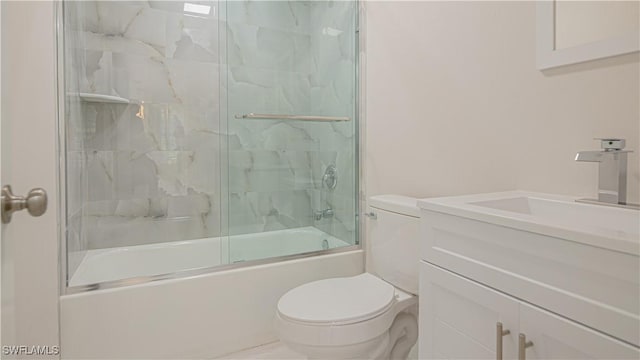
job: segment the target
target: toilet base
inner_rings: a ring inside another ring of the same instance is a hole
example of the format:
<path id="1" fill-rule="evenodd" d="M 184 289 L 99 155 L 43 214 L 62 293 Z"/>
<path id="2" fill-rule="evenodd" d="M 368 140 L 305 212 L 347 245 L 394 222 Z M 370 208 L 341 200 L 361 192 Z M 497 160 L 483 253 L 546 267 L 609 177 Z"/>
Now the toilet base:
<path id="1" fill-rule="evenodd" d="M 296 352 L 304 355 L 309 359 L 369 359 L 382 360 L 387 352 L 389 341 L 389 334 L 386 333 L 378 337 L 363 343 L 339 346 L 317 346 L 305 344 L 300 344 L 285 342 L 283 343 Z"/>
<path id="2" fill-rule="evenodd" d="M 293 350 L 304 355 L 309 359 L 364 359 L 379 360 L 394 359 L 403 360 L 407 358 L 410 351 L 417 341 L 418 335 L 418 324 L 416 316 L 409 312 L 402 312 L 397 315 L 388 331 L 370 340 L 361 343 L 336 346 L 320 346 L 305 344 L 294 343 L 283 340 L 283 343 Z"/>

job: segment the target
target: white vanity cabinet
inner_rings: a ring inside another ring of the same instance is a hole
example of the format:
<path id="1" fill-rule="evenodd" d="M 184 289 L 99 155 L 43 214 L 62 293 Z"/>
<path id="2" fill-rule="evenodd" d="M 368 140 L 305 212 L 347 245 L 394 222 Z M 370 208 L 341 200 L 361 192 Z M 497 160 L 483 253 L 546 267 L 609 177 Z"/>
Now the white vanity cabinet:
<path id="1" fill-rule="evenodd" d="M 420 359 L 599 359 L 640 359 L 640 350 L 631 345 L 535 306 L 423 261 L 421 265 L 420 282 Z M 532 342 L 531 346 L 518 345 L 521 333 L 525 338 L 523 344 Z M 498 328 L 502 324 L 502 334 Z"/>
<path id="2" fill-rule="evenodd" d="M 419 343 L 420 359 L 496 359 L 496 328 L 498 323 L 502 323 L 503 330 L 510 330 L 510 334 L 502 338 L 502 348 L 505 355 L 517 352 L 517 331 L 513 331 L 518 327 L 518 302 L 507 296 L 489 288 L 474 283 L 466 279 L 421 261 L 420 275 L 419 317 Z"/>
<path id="3" fill-rule="evenodd" d="M 519 332 L 525 334 L 527 341 L 531 340 L 534 345 L 526 350 L 526 359 L 607 359 L 640 359 L 640 349 L 620 341 L 614 338 L 586 327 L 576 322 L 566 319 L 534 306 L 520 302 L 519 313 Z"/>
<path id="4" fill-rule="evenodd" d="M 580 203 L 569 197 L 520 191 L 418 200 L 421 211 L 421 275 L 420 273 L 421 358 L 499 358 L 495 325 L 500 321 L 508 332 L 501 339 L 504 358 L 518 358 L 519 333 L 535 344 L 523 354 L 530 359 L 640 359 L 640 216 L 637 210 Z"/>

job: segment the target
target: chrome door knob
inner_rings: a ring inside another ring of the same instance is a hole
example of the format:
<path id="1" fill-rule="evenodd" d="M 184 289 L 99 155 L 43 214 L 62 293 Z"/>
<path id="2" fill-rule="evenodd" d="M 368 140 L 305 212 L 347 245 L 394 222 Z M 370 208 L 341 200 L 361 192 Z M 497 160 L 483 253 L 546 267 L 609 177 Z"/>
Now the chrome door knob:
<path id="1" fill-rule="evenodd" d="M 27 209 L 30 215 L 37 217 L 42 215 L 46 212 L 47 206 L 47 195 L 45 190 L 41 188 L 35 188 L 29 191 L 26 197 L 18 196 L 13 195 L 11 186 L 7 185 L 2 188 L 1 197 L 2 223 L 9 223 L 13 213 L 20 210 Z"/>

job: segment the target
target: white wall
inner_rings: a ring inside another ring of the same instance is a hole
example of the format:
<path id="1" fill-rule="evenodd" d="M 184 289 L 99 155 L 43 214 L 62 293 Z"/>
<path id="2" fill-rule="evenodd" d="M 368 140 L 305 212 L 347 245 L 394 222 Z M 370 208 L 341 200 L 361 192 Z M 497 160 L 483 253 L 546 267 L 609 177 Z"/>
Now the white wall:
<path id="1" fill-rule="evenodd" d="M 55 7 L 53 2 L 9 1 L 1 3 L 2 61 L 2 113 L 2 144 L 1 185 L 11 185 L 15 195 L 25 196 L 31 188 L 42 187 L 47 191 L 48 205 L 46 213 L 36 218 L 23 211 L 14 214 L 10 223 L 1 225 L 0 246 L 2 250 L 1 266 L 2 270 L 1 282 L 2 346 L 49 346 L 50 356 L 7 356 L 7 358 L 56 358 L 53 347 L 58 345 L 58 299 L 59 293 L 58 270 L 58 199 L 56 179 L 56 127 L 55 40 L 53 36 Z"/>
<path id="2" fill-rule="evenodd" d="M 638 203 L 640 178 L 639 169 L 639 56 L 635 54 L 542 72 L 535 68 L 535 2 L 368 2 L 367 6 L 366 31 L 366 107 L 367 123 L 366 178 L 368 195 L 395 193 L 424 197 L 519 189 L 593 197 L 597 187 L 597 164 L 575 163 L 575 151 L 600 148 L 594 137 L 621 137 L 627 139 L 627 147 L 636 151 L 630 156 L 629 189 L 630 200 Z"/>
<path id="3" fill-rule="evenodd" d="M 555 49 L 561 49 L 619 36 L 632 31 L 640 32 L 640 2 L 634 1 L 555 1 Z"/>

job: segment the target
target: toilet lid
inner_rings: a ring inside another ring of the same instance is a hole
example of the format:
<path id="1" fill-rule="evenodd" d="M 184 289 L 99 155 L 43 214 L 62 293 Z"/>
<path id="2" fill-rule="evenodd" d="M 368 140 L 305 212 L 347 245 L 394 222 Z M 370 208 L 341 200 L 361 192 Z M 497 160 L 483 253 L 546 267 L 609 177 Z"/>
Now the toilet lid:
<path id="1" fill-rule="evenodd" d="M 393 286 L 370 274 L 365 273 L 354 277 L 326 279 L 305 284 L 291 290 L 282 296 L 278 304 L 278 310 L 281 316 L 296 321 L 310 323 L 324 323 L 345 324 L 368 320 L 387 311 L 394 304 L 395 290 Z"/>

